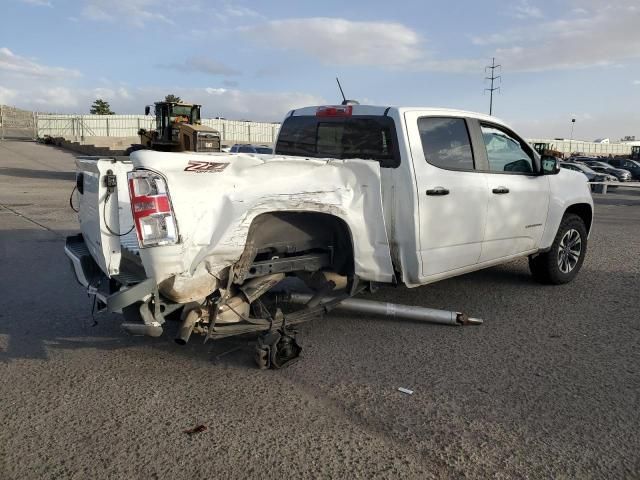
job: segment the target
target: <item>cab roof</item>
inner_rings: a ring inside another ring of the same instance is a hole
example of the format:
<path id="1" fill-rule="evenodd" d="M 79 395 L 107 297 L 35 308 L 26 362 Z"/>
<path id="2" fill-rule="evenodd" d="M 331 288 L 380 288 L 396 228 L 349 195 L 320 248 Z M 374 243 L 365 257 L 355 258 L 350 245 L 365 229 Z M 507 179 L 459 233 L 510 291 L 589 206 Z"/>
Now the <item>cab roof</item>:
<path id="1" fill-rule="evenodd" d="M 496 117 L 476 112 L 454 109 L 434 107 L 405 107 L 389 106 L 367 105 L 348 105 L 351 109 L 351 116 L 365 115 L 372 116 L 382 116 L 403 117 L 405 113 L 412 112 L 420 112 L 430 116 L 461 117 L 473 118 L 503 125 L 508 126 L 505 122 Z M 320 109 L 327 108 L 345 108 L 345 106 L 339 105 L 320 105 L 306 107 L 289 111 L 286 117 L 293 116 L 315 116 Z"/>

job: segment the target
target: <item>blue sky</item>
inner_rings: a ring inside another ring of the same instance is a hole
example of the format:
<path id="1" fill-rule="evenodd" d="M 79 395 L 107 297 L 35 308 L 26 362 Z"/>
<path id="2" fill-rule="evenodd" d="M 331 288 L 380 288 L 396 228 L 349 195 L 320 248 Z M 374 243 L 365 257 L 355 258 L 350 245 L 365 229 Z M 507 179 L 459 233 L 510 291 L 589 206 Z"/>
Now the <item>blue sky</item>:
<path id="1" fill-rule="evenodd" d="M 334 78 L 338 74 L 348 96 L 367 103 L 413 106 L 441 106 L 487 112 L 489 97 L 484 92 L 484 67 L 494 55 L 503 66 L 501 92 L 495 97 L 494 114 L 511 123 L 526 136 L 569 136 L 571 116 L 576 118 L 575 137 L 586 139 L 640 134 L 640 3 L 636 0 L 397 1 L 336 1 L 310 2 L 279 0 L 268 2 L 192 0 L 172 3 L 156 0 L 0 0 L 3 21 L 0 33 L 0 102 L 41 111 L 85 113 L 96 96 L 106 99 L 117 113 L 142 113 L 145 105 L 174 92 L 185 100 L 202 103 L 205 115 L 239 119 L 278 121 L 288 109 L 313 104 L 333 103 L 340 100 Z"/>

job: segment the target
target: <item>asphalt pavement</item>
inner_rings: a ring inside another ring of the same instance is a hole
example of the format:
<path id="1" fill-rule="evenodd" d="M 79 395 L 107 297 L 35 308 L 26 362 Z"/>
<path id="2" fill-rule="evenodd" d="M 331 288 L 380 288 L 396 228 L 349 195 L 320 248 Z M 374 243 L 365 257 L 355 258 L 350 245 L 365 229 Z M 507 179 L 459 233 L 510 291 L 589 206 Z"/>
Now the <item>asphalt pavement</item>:
<path id="1" fill-rule="evenodd" d="M 299 340 L 304 348 L 301 360 L 280 372 L 256 370 L 249 336 L 203 344 L 197 336 L 184 348 L 173 343 L 171 332 L 160 338 L 130 337 L 121 330 L 117 315 L 92 316 L 90 300 L 74 279 L 63 251 L 64 237 L 79 230 L 68 201 L 74 182 L 73 156 L 62 150 L 29 142 L 0 142 L 0 467 L 0 479 L 85 478 L 148 479 L 247 478 L 640 478 L 640 192 L 620 190 L 596 198 L 596 220 L 583 270 L 572 284 L 546 287 L 534 283 L 523 260 L 416 289 L 382 288 L 373 299 L 457 310 L 485 319 L 483 326 L 455 327 L 419 324 L 355 315 L 335 314 L 300 327 Z M 189 435 L 184 431 L 201 425 L 207 430 Z M 415 391 L 411 396 L 398 391 L 398 386 Z"/>

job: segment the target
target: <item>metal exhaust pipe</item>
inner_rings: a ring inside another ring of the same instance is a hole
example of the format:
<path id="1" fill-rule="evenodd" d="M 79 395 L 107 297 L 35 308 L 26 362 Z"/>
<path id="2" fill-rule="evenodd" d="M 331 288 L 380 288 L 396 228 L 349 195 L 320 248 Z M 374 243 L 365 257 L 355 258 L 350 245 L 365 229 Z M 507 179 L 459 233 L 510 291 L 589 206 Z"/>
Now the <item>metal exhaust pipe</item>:
<path id="1" fill-rule="evenodd" d="M 184 345 L 188 342 L 193 330 L 195 325 L 201 317 L 202 313 L 199 308 L 194 308 L 188 312 L 181 324 L 176 337 L 175 342 L 180 345 Z"/>
<path id="2" fill-rule="evenodd" d="M 133 323 L 124 323 L 120 326 L 128 333 L 132 335 L 140 336 L 141 335 L 153 337 L 160 337 L 163 332 L 163 328 L 156 321 L 155 324 Z"/>
<path id="3" fill-rule="evenodd" d="M 337 310 L 364 313 L 375 315 L 381 315 L 393 318 L 405 319 L 422 322 L 457 326 L 464 325 L 478 325 L 483 323 L 483 319 L 468 317 L 465 313 L 433 309 L 424 307 L 403 305 L 385 302 L 352 298 L 348 298 L 332 307 Z M 287 298 L 291 303 L 300 304 L 306 304 L 314 297 L 310 294 L 291 292 Z M 337 297 L 324 297 L 322 303 L 330 302 Z"/>

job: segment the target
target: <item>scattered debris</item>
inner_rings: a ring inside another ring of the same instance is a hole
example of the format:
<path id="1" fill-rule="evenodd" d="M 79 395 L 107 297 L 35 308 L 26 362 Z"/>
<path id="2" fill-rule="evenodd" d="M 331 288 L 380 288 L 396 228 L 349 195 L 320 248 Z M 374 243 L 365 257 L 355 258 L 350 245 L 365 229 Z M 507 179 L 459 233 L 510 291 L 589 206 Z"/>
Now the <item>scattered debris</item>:
<path id="1" fill-rule="evenodd" d="M 199 425 L 195 427 L 190 429 L 185 430 L 184 433 L 186 433 L 189 435 L 191 435 L 204 432 L 207 431 L 207 427 L 204 425 Z"/>
<path id="2" fill-rule="evenodd" d="M 398 387 L 398 391 L 399 391 L 408 395 L 411 395 L 415 392 L 414 391 L 406 388 L 400 387 Z"/>

